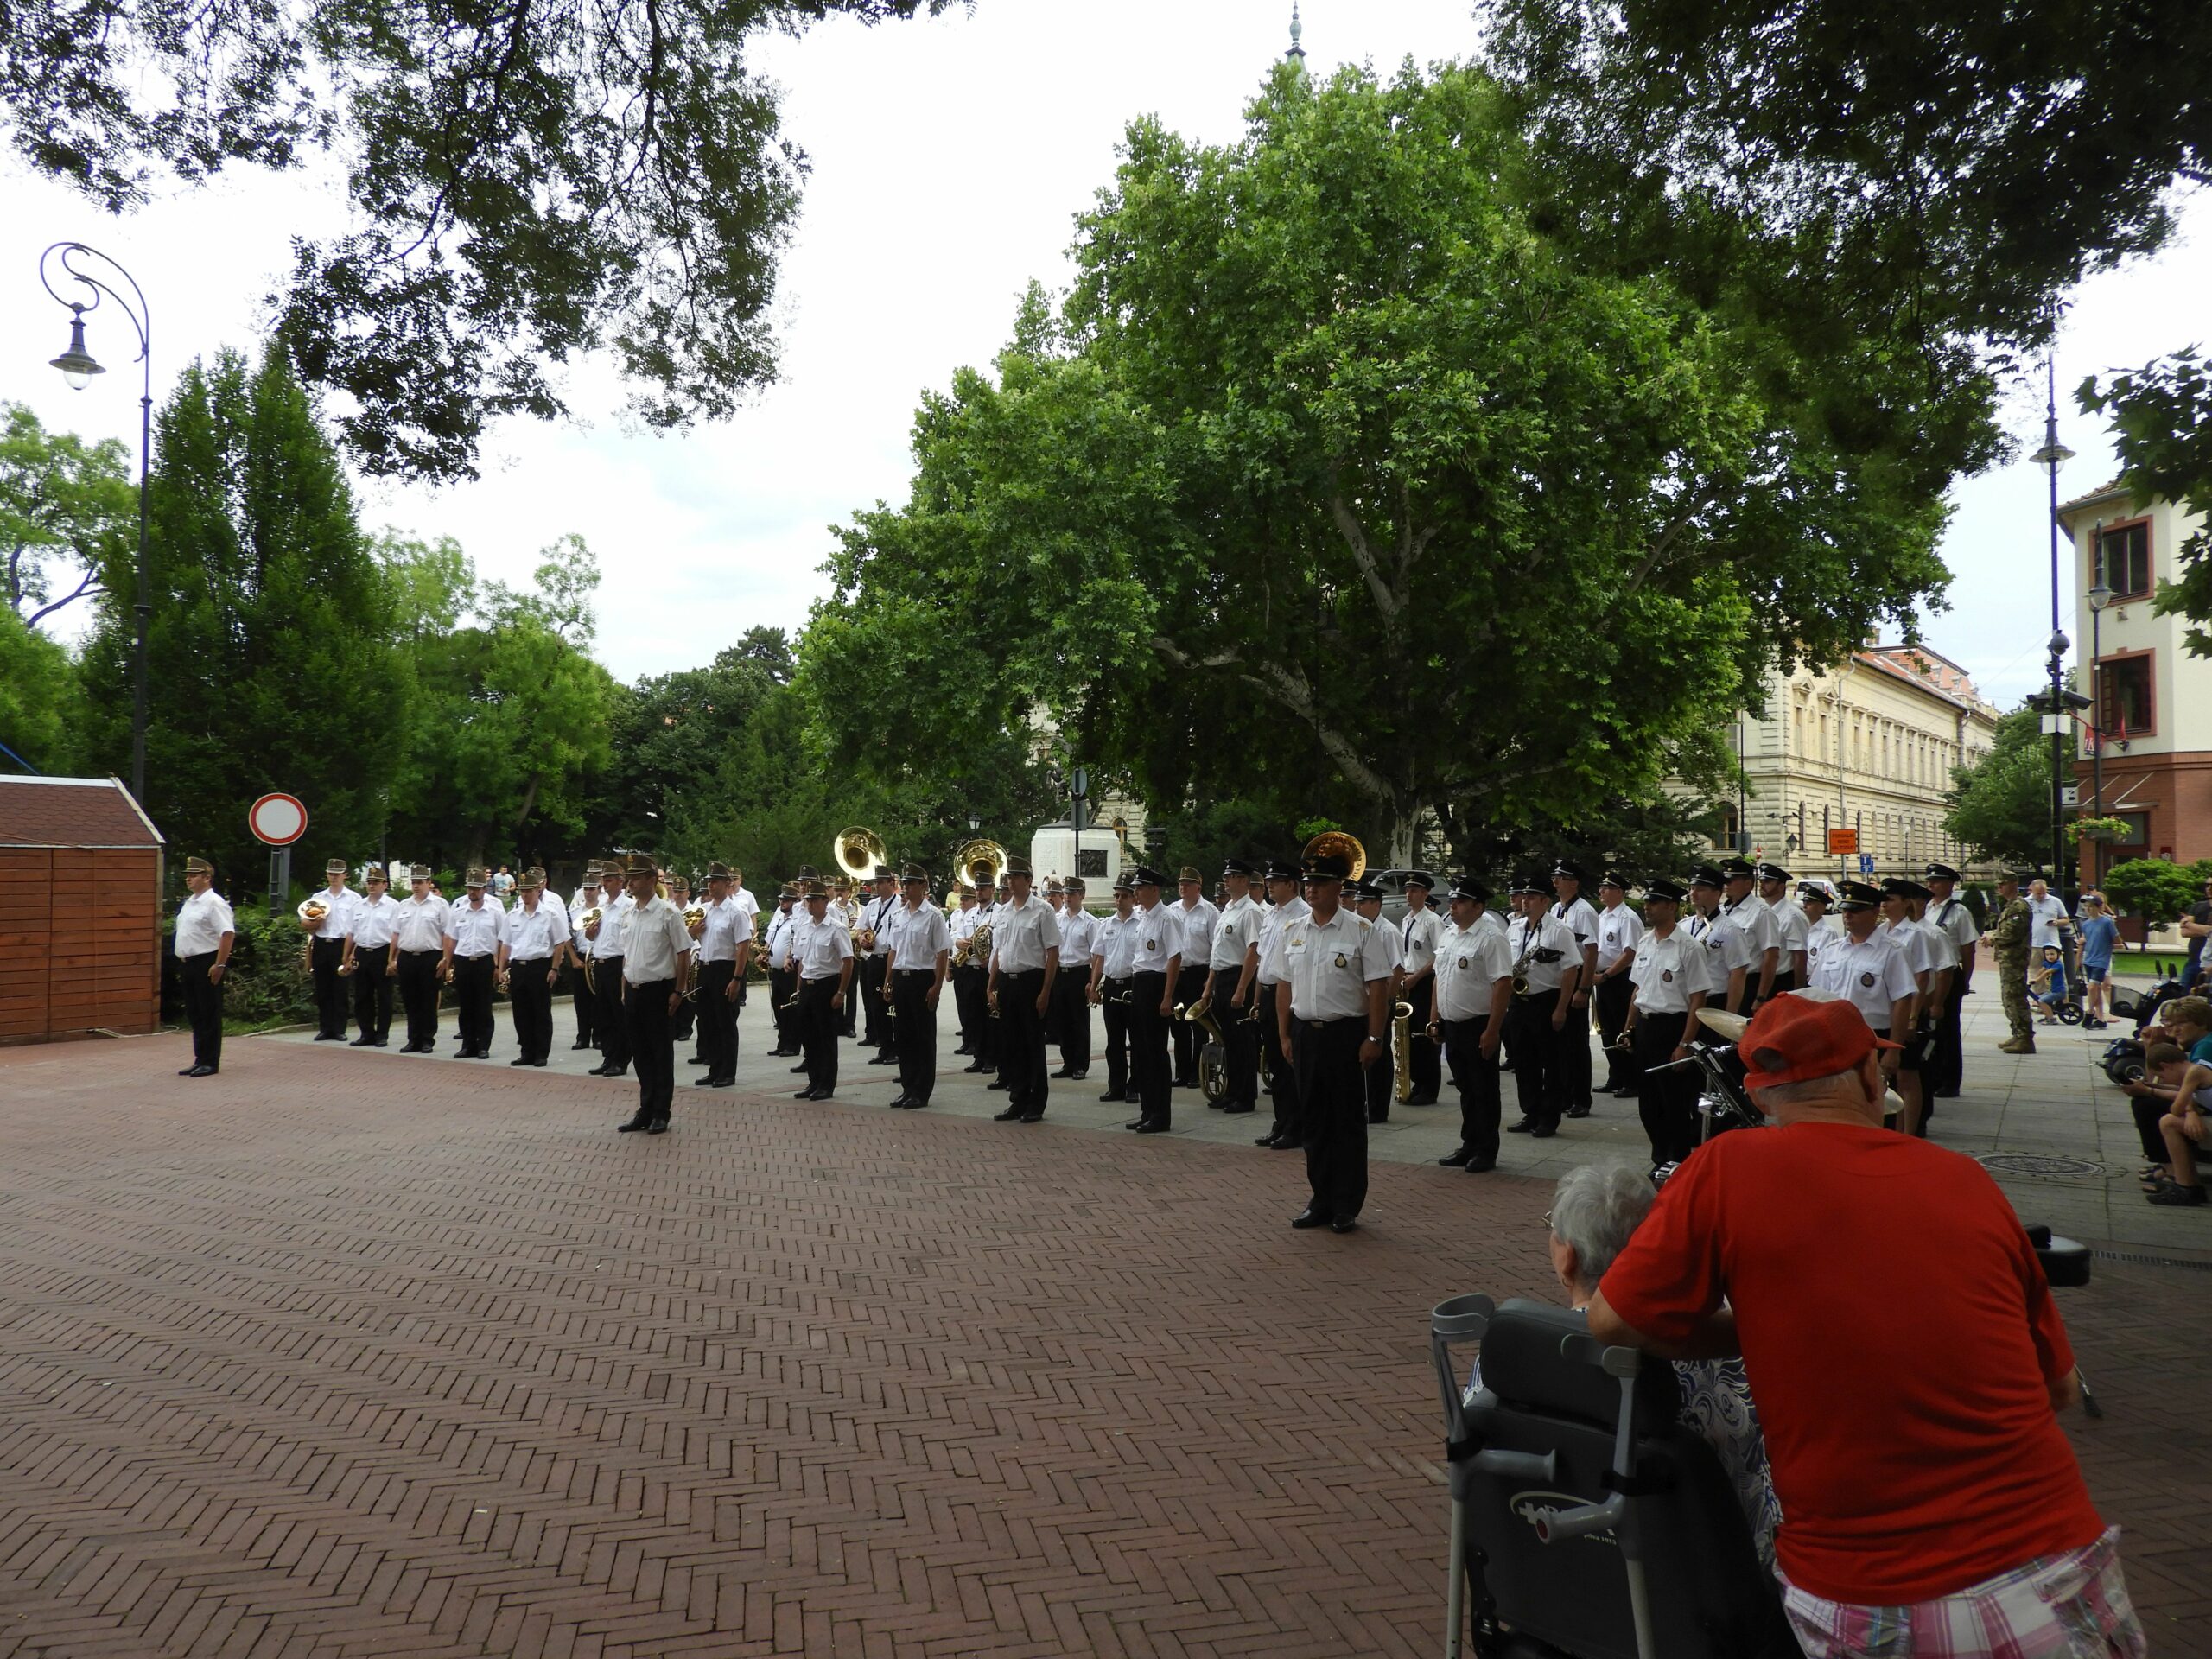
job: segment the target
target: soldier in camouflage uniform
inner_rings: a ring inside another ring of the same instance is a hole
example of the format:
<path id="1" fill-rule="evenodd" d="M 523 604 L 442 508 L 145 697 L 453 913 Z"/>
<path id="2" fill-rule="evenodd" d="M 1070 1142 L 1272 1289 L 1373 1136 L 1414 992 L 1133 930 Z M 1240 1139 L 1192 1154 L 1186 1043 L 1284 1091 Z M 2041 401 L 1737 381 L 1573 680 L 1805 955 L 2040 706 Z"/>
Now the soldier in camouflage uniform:
<path id="1" fill-rule="evenodd" d="M 2020 895 L 2018 873 L 2007 870 L 1998 880 L 1996 918 L 1988 933 L 1997 965 L 2002 1005 L 2012 1033 L 1999 1046 L 2001 1053 L 2032 1054 L 2036 1049 L 2025 982 L 2033 917 L 2026 900 Z"/>

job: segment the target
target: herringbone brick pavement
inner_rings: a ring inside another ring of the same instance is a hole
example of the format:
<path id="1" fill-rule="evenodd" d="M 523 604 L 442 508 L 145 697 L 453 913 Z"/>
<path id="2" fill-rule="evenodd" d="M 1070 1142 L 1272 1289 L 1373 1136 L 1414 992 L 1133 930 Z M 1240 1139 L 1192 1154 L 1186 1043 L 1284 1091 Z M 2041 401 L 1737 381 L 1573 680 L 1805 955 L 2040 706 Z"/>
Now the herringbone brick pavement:
<path id="1" fill-rule="evenodd" d="M 1425 1309 L 1465 1288 L 1543 1294 L 1542 1185 L 1378 1165 L 1366 1229 L 1347 1238 L 1287 1230 L 1303 1193 L 1291 1158 L 1052 1128 L 1011 1136 L 984 1123 L 725 1091 L 685 1100 L 677 1134 L 654 1140 L 609 1133 L 630 1103 L 591 1081 L 238 1040 L 216 1082 L 176 1080 L 183 1043 L 168 1039 L 0 1052 L 0 1655 L 1366 1655 L 1432 1651 L 1440 1637 L 1444 1532 Z M 2200 1567 L 2212 1471 L 2199 1421 L 2208 1370 L 2200 1317 L 2212 1275 L 2101 1262 L 2097 1289 L 2067 1300 L 2077 1341 L 2112 1417 L 2075 1430 L 2100 1503 L 2129 1529 L 2130 1572 L 2167 1653 L 2212 1618 Z"/>

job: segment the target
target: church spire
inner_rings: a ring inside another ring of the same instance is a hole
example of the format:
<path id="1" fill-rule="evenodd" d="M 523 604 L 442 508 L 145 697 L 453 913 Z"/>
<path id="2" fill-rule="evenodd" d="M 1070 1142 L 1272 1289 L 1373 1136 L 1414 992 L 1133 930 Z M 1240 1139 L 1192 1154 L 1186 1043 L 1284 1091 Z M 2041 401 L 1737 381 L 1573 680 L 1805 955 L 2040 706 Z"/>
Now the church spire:
<path id="1" fill-rule="evenodd" d="M 1285 56 L 1295 63 L 1302 72 L 1305 67 L 1306 54 L 1301 45 L 1302 29 L 1297 0 L 1293 0 L 1292 16 L 1289 28 L 1290 45 Z"/>

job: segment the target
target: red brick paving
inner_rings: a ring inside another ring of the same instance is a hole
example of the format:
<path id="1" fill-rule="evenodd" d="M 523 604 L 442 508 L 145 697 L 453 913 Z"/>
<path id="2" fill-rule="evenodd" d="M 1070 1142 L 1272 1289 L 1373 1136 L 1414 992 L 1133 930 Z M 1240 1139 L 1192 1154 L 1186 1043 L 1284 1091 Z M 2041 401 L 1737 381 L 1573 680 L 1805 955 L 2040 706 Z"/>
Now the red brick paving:
<path id="1" fill-rule="evenodd" d="M 1378 1165 L 1366 1228 L 1349 1239 L 1287 1230 L 1303 1194 L 1290 1158 L 1046 1127 L 1014 1135 L 985 1123 L 719 1092 L 658 1140 L 611 1134 L 632 1097 L 588 1080 L 417 1065 L 276 1043 L 233 1040 L 219 1081 L 180 1081 L 181 1039 L 0 1052 L 0 1656 L 35 1655 L 1293 1655 L 1432 1653 L 1439 1642 L 1445 1530 L 1424 1312 L 1453 1290 L 1543 1291 L 1542 1185 Z M 2076 1341 L 2111 1416 L 2075 1432 L 2100 1503 L 2128 1529 L 2130 1576 L 2163 1654 L 2208 1650 L 2203 1542 L 2212 1523 L 2203 1315 L 2212 1274 L 2099 1262 L 2096 1289 L 2065 1297 Z"/>

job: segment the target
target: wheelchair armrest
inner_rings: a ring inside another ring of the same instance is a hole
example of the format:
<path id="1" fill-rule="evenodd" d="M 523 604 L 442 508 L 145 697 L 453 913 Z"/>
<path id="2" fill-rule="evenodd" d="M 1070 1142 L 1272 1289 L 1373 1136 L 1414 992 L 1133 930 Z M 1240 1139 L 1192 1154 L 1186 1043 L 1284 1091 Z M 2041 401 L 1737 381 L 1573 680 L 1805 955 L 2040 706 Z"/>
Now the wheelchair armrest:
<path id="1" fill-rule="evenodd" d="M 1557 1455 L 1554 1451 L 1539 1454 L 1490 1448 L 1475 1453 L 1470 1461 L 1474 1471 L 1510 1478 L 1553 1482 L 1557 1479 Z"/>

